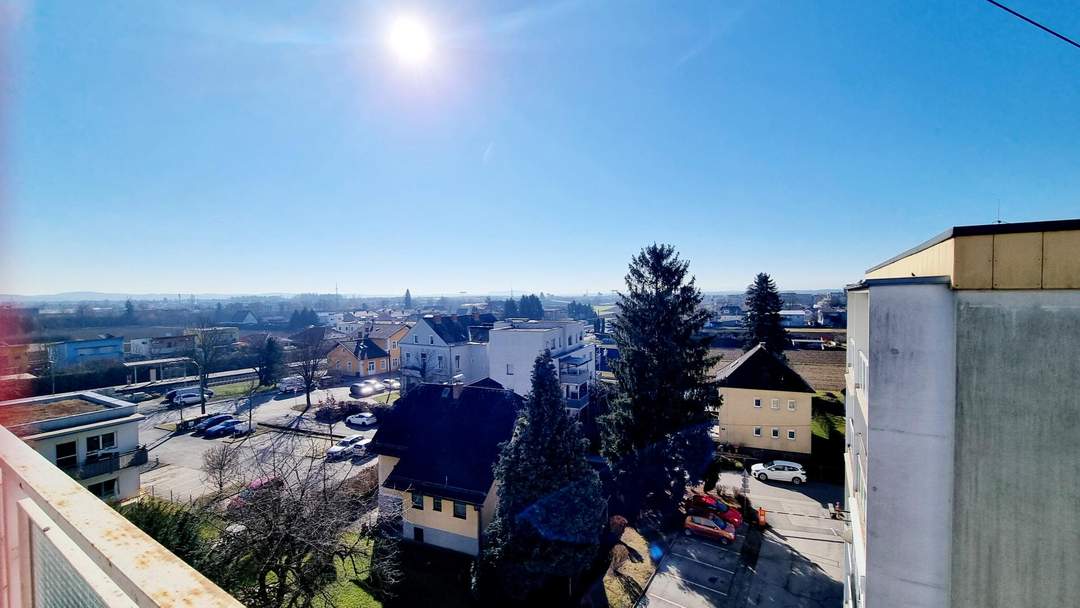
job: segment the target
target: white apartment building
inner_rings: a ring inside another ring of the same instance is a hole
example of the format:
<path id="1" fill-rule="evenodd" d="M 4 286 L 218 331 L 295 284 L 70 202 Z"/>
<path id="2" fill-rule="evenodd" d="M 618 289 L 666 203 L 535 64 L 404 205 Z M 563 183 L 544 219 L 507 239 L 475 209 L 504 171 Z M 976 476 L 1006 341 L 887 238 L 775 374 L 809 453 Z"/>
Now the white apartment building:
<path id="1" fill-rule="evenodd" d="M 851 531 L 845 559 L 845 607 L 1063 608 L 1076 605 L 1080 596 L 1080 491 L 1075 481 L 1080 455 L 1080 220 L 956 227 L 867 271 L 864 280 L 848 289 L 846 504 Z"/>
<path id="2" fill-rule="evenodd" d="M 79 392 L 0 402 L 0 420 L 7 429 L 19 437 L 40 454 L 100 498 L 108 500 L 122 500 L 138 495 L 140 487 L 139 465 L 146 463 L 148 454 L 139 444 L 139 424 L 145 417 L 137 412 L 134 404 L 91 392 Z"/>
<path id="3" fill-rule="evenodd" d="M 449 383 L 453 381 L 468 384 L 488 377 L 489 370 L 487 348 L 488 334 L 496 319 L 490 314 L 462 315 L 424 315 L 399 342 L 403 390 L 408 390 L 420 383 Z"/>
<path id="4" fill-rule="evenodd" d="M 552 321 L 508 320 L 495 323 L 490 333 L 488 348 L 489 375 L 494 380 L 523 397 L 531 391 L 531 373 L 536 357 L 545 350 L 549 350 L 556 364 L 564 397 L 570 410 L 579 410 L 588 403 L 588 389 L 595 376 L 595 349 L 593 345 L 585 342 L 585 321 Z"/>

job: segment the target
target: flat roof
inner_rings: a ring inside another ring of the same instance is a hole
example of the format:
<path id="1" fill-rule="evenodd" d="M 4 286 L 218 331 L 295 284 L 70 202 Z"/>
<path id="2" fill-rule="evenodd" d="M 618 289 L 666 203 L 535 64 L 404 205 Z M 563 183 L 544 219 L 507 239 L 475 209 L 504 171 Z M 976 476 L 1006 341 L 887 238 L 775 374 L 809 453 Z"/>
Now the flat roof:
<path id="1" fill-rule="evenodd" d="M 108 409 L 107 405 L 79 397 L 65 397 L 54 400 L 33 401 L 0 405 L 0 424 L 9 427 L 92 412 L 100 411 Z"/>
<path id="2" fill-rule="evenodd" d="M 191 360 L 187 357 L 174 357 L 172 358 L 166 358 L 150 360 L 128 362 L 122 363 L 126 367 L 136 367 L 183 362 Z"/>

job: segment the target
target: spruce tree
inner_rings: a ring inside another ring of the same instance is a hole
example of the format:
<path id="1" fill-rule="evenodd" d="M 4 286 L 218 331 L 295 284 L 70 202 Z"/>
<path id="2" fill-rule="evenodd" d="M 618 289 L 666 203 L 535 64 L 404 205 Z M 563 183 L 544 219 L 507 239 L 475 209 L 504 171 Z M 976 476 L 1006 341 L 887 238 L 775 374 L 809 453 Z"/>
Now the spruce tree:
<path id="1" fill-rule="evenodd" d="M 782 325 L 779 313 L 782 307 L 782 302 L 775 284 L 767 273 L 759 273 L 747 288 L 745 303 L 747 310 L 743 321 L 746 332 L 744 350 L 748 350 L 760 343 L 764 343 L 767 350 L 784 359 L 784 349 L 787 343 L 787 335 Z"/>
<path id="2" fill-rule="evenodd" d="M 407 310 L 412 308 L 412 297 L 409 289 L 407 289 L 404 296 L 404 308 Z"/>
<path id="3" fill-rule="evenodd" d="M 631 262 L 625 280 L 627 291 L 619 294 L 619 312 L 614 325 L 614 338 L 619 350 L 619 359 L 612 365 L 618 389 L 600 423 L 602 428 L 602 453 L 609 461 L 616 478 L 616 494 L 626 515 L 633 517 L 652 508 L 664 515 L 672 515 L 683 497 L 687 486 L 698 482 L 711 457 L 713 446 L 706 432 L 710 423 L 707 411 L 718 404 L 719 396 L 709 373 L 716 359 L 709 356 L 709 339 L 698 335 L 708 319 L 708 313 L 701 308 L 702 296 L 688 272 L 688 262 L 681 260 L 671 245 L 654 245 L 644 248 Z"/>
<path id="4" fill-rule="evenodd" d="M 504 313 L 504 318 L 512 318 L 517 317 L 520 315 L 517 303 L 513 298 L 508 298 L 504 303 L 503 309 Z"/>
<path id="5" fill-rule="evenodd" d="M 503 447 L 495 467 L 499 501 L 495 515 L 486 532 L 486 544 L 481 564 L 480 591 L 485 595 L 511 598 L 518 601 L 544 599 L 556 602 L 565 596 L 568 578 L 576 577 L 590 565 L 596 554 L 603 525 L 603 502 L 598 474 L 586 460 L 587 443 L 577 422 L 568 416 L 550 353 L 546 351 L 535 360 L 532 378 L 532 390 L 519 414 L 512 437 Z"/>

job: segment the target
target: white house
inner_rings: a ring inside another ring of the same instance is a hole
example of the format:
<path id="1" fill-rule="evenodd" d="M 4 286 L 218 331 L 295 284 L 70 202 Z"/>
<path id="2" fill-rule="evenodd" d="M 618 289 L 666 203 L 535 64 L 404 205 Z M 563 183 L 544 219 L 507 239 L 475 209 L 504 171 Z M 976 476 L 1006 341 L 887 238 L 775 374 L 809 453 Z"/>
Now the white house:
<path id="1" fill-rule="evenodd" d="M 80 392 L 0 402 L 0 419 L 10 431 L 59 468 L 66 472 L 98 497 L 109 500 L 123 500 L 137 495 L 140 488 L 139 466 L 147 461 L 147 452 L 139 443 L 139 424 L 145 417 L 137 412 L 135 404 L 91 392 Z"/>
<path id="2" fill-rule="evenodd" d="M 424 315 L 399 342 L 403 387 L 406 391 L 420 383 L 449 383 L 452 379 L 467 384 L 488 377 L 487 341 L 489 332 L 496 320 L 490 313 L 464 316 L 452 315 Z"/>
<path id="3" fill-rule="evenodd" d="M 593 344 L 585 342 L 585 321 L 549 321 L 509 320 L 495 323 L 489 334 L 488 355 L 490 377 L 498 383 L 524 397 L 531 391 L 531 374 L 535 358 L 546 349 L 550 351 L 555 361 L 564 396 L 570 409 L 578 410 L 588 403 L 588 388 L 595 375 L 595 349 Z"/>

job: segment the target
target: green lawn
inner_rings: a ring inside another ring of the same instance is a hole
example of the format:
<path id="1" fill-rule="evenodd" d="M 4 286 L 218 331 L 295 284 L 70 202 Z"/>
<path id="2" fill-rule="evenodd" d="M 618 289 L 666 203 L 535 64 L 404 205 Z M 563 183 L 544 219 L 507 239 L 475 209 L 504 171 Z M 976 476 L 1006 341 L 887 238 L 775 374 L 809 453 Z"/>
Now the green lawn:
<path id="1" fill-rule="evenodd" d="M 331 597 L 330 602 L 319 598 L 314 603 L 315 608 L 323 608 L 332 606 L 338 608 L 380 608 L 384 605 L 363 587 L 364 574 L 358 577 L 352 570 L 351 566 L 343 563 L 339 560 L 334 560 L 337 572 L 337 581 L 326 588 Z M 366 543 L 362 546 L 366 552 L 362 557 L 357 557 L 357 566 L 362 570 L 366 567 L 365 560 L 370 560 L 371 543 Z"/>
<path id="2" fill-rule="evenodd" d="M 251 387 L 251 382 L 247 381 L 238 382 L 220 385 L 215 385 L 210 387 L 214 392 L 214 399 L 227 398 L 233 398 L 246 396 Z M 275 387 L 269 386 L 261 386 L 256 388 L 256 393 L 260 393 L 275 390 Z"/>
<path id="3" fill-rule="evenodd" d="M 842 437 L 845 433 L 845 417 L 833 414 L 820 413 L 813 416 L 812 421 L 812 434 L 826 440 L 830 439 L 834 433 Z"/>

